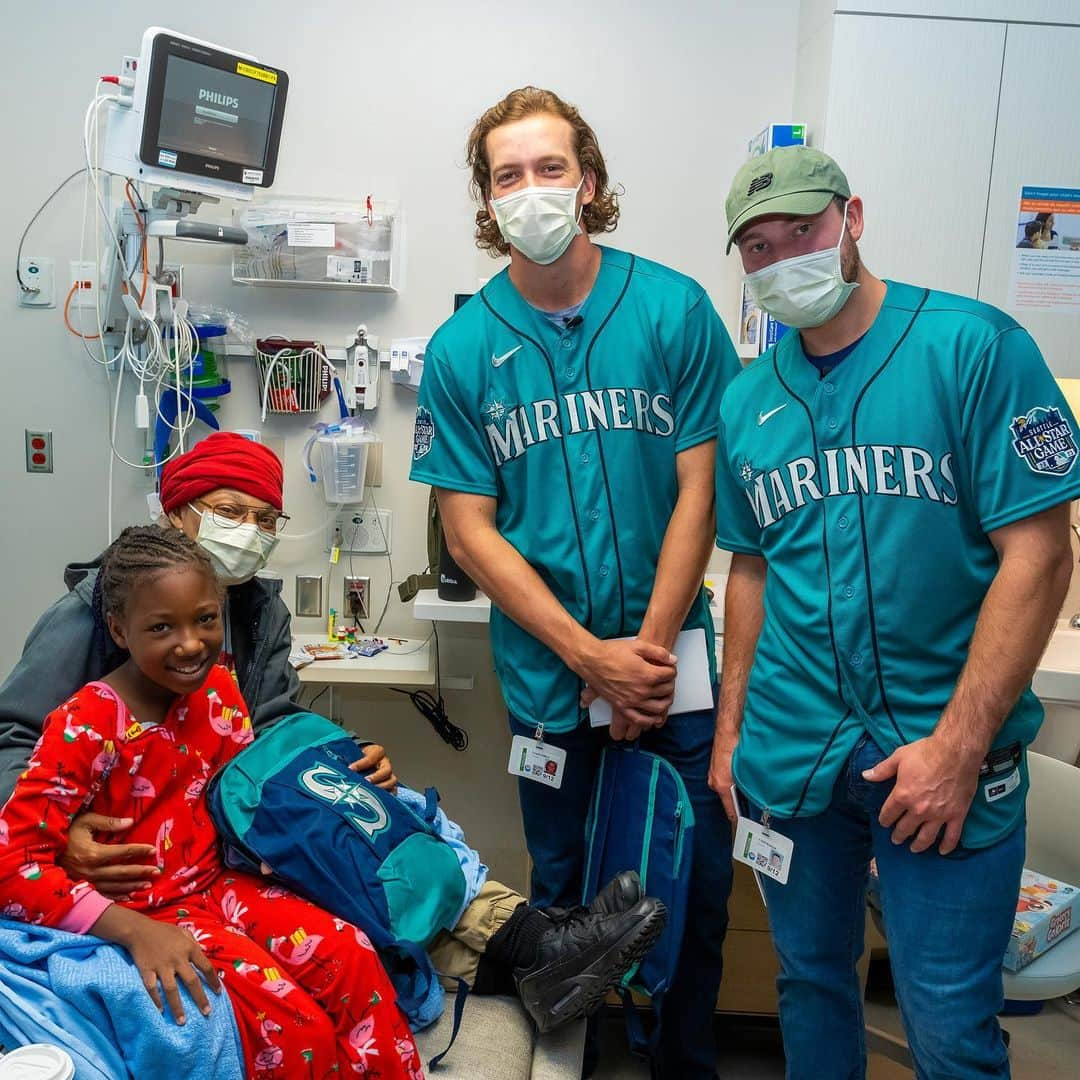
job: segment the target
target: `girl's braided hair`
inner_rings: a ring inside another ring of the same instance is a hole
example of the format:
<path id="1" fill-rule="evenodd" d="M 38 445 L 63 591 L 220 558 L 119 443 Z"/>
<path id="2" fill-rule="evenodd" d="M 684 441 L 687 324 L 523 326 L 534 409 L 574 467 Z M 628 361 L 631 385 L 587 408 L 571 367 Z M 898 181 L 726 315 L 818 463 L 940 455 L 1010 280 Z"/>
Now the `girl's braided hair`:
<path id="1" fill-rule="evenodd" d="M 216 580 L 212 564 L 208 555 L 198 544 L 178 529 L 153 526 L 132 526 L 124 529 L 104 554 L 96 585 L 100 587 L 101 605 L 95 605 L 95 617 L 122 616 L 135 586 L 141 577 L 157 574 L 174 567 L 199 566 L 212 580 Z"/>

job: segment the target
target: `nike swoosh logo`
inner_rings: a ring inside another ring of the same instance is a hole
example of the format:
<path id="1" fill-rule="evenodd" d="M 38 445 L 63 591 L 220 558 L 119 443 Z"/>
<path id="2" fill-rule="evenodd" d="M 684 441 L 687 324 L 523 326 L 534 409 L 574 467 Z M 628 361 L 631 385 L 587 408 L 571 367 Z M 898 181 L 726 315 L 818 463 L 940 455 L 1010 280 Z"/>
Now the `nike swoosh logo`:
<path id="1" fill-rule="evenodd" d="M 500 367 L 523 346 L 519 345 L 499 356 L 492 355 L 491 362 L 493 367 Z"/>
<path id="2" fill-rule="evenodd" d="M 759 412 L 757 420 L 758 426 L 761 426 L 777 413 L 787 407 L 787 402 L 767 412 Z"/>

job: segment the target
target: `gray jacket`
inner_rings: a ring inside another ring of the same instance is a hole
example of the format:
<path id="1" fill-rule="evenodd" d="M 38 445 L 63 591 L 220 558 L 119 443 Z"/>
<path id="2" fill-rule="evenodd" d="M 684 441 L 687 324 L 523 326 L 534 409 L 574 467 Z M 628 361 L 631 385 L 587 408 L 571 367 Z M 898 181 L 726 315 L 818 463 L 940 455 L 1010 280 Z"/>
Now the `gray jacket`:
<path id="1" fill-rule="evenodd" d="M 97 680 L 119 665 L 125 657 L 105 631 L 103 621 L 93 616 L 101 601 L 94 588 L 100 560 L 67 566 L 64 577 L 69 593 L 53 604 L 41 617 L 25 643 L 23 655 L 0 688 L 0 805 L 7 801 L 40 736 L 46 716 L 86 683 Z M 226 590 L 231 643 L 240 689 L 251 712 L 255 732 L 298 710 L 294 702 L 300 683 L 288 659 L 291 649 L 290 614 L 281 597 L 281 581 L 257 578 Z"/>

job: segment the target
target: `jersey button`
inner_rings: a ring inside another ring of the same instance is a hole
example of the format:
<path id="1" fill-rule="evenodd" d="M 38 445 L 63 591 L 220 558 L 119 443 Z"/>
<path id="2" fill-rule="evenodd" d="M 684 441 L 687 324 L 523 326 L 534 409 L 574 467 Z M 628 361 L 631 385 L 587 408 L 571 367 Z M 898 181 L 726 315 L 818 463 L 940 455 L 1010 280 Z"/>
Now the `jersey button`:
<path id="1" fill-rule="evenodd" d="M 852 666 L 857 668 L 861 666 L 863 662 L 863 658 L 861 654 L 856 652 L 851 654 L 849 659 Z"/>
<path id="2" fill-rule="evenodd" d="M 847 528 L 849 524 L 849 520 L 847 516 L 843 515 L 838 519 L 837 524 L 839 528 L 843 530 Z"/>
<path id="3" fill-rule="evenodd" d="M 565 349 L 569 349 L 573 347 L 573 341 L 571 337 L 568 336 L 563 338 L 561 342 L 561 346 Z"/>
<path id="4" fill-rule="evenodd" d="M 583 464 L 587 464 L 591 461 L 590 456 L 587 452 L 580 454 L 580 462 Z"/>
<path id="5" fill-rule="evenodd" d="M 825 382 L 823 386 L 824 394 L 831 395 L 835 393 L 836 388 L 834 384 L 830 382 Z"/>
<path id="6" fill-rule="evenodd" d="M 844 597 L 849 599 L 853 598 L 855 594 L 855 589 L 849 585 L 844 587 L 843 592 Z"/>
<path id="7" fill-rule="evenodd" d="M 601 565 L 598 570 L 600 576 L 605 577 L 609 574 L 609 568 L 605 565 Z"/>
<path id="8" fill-rule="evenodd" d="M 589 515 L 592 520 L 595 521 L 599 520 L 600 516 L 600 511 L 594 508 L 590 511 Z"/>
<path id="9" fill-rule="evenodd" d="M 834 417 L 830 417 L 827 421 L 827 425 L 830 430 L 836 430 L 838 426 L 838 420 Z"/>
<path id="10" fill-rule="evenodd" d="M 572 368 L 568 368 L 565 372 L 565 377 L 570 379 L 574 378 L 576 374 L 576 370 Z"/>

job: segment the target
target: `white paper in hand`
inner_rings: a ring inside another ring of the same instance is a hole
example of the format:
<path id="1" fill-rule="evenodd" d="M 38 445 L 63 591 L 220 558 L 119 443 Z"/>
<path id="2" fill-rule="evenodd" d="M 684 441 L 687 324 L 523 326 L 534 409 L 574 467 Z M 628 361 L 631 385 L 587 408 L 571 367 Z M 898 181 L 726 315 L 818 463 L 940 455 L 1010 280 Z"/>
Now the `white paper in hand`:
<path id="1" fill-rule="evenodd" d="M 680 632 L 672 650 L 678 659 L 674 699 L 668 715 L 672 715 L 712 708 L 714 703 L 710 675 L 706 633 L 702 627 Z M 590 726 L 599 727 L 610 725 L 612 716 L 611 704 L 599 697 L 590 705 Z"/>

